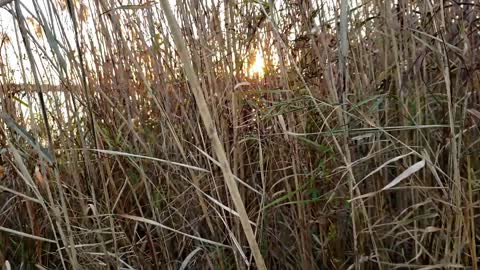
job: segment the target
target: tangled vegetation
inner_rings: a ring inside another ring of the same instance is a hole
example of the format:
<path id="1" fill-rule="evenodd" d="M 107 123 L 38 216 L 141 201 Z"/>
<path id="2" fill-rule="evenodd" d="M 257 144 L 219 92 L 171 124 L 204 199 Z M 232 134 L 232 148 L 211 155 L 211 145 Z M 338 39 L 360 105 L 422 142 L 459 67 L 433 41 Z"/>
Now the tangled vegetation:
<path id="1" fill-rule="evenodd" d="M 477 269 L 477 227 L 480 192 L 479 122 L 480 118 L 480 5 L 477 1 L 443 0 L 386 1 L 372 0 L 197 0 L 121 1 L 99 0 L 0 0 L 0 265 L 5 269 L 457 269 Z"/>

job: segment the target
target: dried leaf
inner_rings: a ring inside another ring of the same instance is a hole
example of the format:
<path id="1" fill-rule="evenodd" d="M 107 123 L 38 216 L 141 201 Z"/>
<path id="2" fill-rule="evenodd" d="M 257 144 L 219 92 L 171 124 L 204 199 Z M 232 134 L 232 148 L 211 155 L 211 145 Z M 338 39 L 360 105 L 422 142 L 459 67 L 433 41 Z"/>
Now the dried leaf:
<path id="1" fill-rule="evenodd" d="M 188 269 L 188 266 L 190 262 L 195 255 L 197 253 L 203 249 L 199 247 L 196 248 L 196 249 L 189 253 L 189 254 L 182 263 L 179 269 L 180 270 Z"/>
<path id="2" fill-rule="evenodd" d="M 468 109 L 467 111 L 474 116 L 479 119 L 480 119 L 480 112 L 474 109 Z"/>
<path id="3" fill-rule="evenodd" d="M 44 187 L 45 184 L 45 180 L 43 176 L 40 171 L 39 167 L 37 166 L 35 166 L 34 174 L 36 181 L 37 185 L 41 187 Z"/>
<path id="4" fill-rule="evenodd" d="M 234 87 L 234 91 L 235 90 L 240 87 L 245 86 L 250 86 L 250 83 L 248 82 L 239 82 L 241 83 L 237 83 Z"/>
<path id="5" fill-rule="evenodd" d="M 217 246 L 219 246 L 227 248 L 231 248 L 231 246 L 225 245 L 221 243 L 217 242 L 207 239 L 189 234 L 186 233 L 167 226 L 156 221 L 149 219 L 137 216 L 135 216 L 124 214 L 122 214 L 118 216 L 139 222 L 141 222 L 159 227 L 179 234 L 199 241 L 205 243 Z"/>
<path id="6" fill-rule="evenodd" d="M 386 166 L 391 163 L 397 161 L 406 157 L 414 153 L 415 152 L 409 152 L 409 153 L 399 156 L 393 158 L 387 161 L 377 168 L 371 172 L 357 183 L 354 188 L 357 188 L 361 182 L 362 182 L 369 177 L 379 171 Z"/>
<path id="7" fill-rule="evenodd" d="M 429 226 L 425 228 L 424 232 L 428 233 L 439 232 L 437 231 L 442 231 L 442 229 L 437 227 L 431 226 Z"/>
<path id="8" fill-rule="evenodd" d="M 420 161 L 411 166 L 403 172 L 392 181 L 384 187 L 381 191 L 387 190 L 399 184 L 401 181 L 410 176 L 421 169 L 425 166 L 425 161 L 424 159 Z"/>
<path id="9" fill-rule="evenodd" d="M 11 270 L 12 269 L 10 264 L 8 260 L 7 259 L 4 263 L 4 269 L 7 270 Z"/>

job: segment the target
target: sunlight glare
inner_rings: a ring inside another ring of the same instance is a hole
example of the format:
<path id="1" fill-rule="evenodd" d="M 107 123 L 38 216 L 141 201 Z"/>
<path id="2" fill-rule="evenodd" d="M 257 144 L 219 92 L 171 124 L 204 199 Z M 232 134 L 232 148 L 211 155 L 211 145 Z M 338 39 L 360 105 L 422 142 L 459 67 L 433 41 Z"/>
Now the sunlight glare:
<path id="1" fill-rule="evenodd" d="M 251 67 L 250 68 L 249 73 L 250 77 L 259 76 L 257 77 L 262 78 L 264 74 L 264 62 L 263 55 L 259 52 L 257 51 L 255 59 L 255 61 Z"/>

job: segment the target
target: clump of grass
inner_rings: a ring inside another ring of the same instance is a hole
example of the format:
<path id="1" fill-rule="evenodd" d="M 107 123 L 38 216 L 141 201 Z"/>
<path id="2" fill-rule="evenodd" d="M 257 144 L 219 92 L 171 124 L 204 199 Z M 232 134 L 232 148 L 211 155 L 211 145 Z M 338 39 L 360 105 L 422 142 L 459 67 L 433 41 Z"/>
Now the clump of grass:
<path id="1" fill-rule="evenodd" d="M 395 4 L 376 1 L 183 1 L 137 2 L 49 0 L 41 2 L 0 1 L 1 15 L 13 20 L 0 28 L 0 265 L 13 268 L 132 269 L 154 268 L 169 269 L 396 269 L 477 268 L 477 210 L 479 166 L 478 143 L 480 113 L 479 98 L 480 6 L 474 2 L 442 1 L 399 1 Z M 250 71 L 258 54 L 265 60 L 263 74 Z"/>

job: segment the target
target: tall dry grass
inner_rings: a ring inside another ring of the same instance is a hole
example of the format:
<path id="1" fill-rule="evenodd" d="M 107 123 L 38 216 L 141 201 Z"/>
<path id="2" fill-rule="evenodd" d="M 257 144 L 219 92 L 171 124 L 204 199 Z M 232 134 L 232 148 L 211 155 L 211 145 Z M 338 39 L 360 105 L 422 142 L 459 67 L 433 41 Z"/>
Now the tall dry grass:
<path id="1" fill-rule="evenodd" d="M 1 7 L 13 23 L 0 26 L 0 155 L 0 263 L 6 269 L 453 269 L 458 268 L 477 269 L 477 232 L 480 165 L 479 145 L 480 5 L 475 1 L 312 1 L 155 1 L 141 2 L 50 0 L 32 1 L 0 1 Z M 265 60 L 264 75 L 250 76 L 250 69 L 259 51 Z"/>

